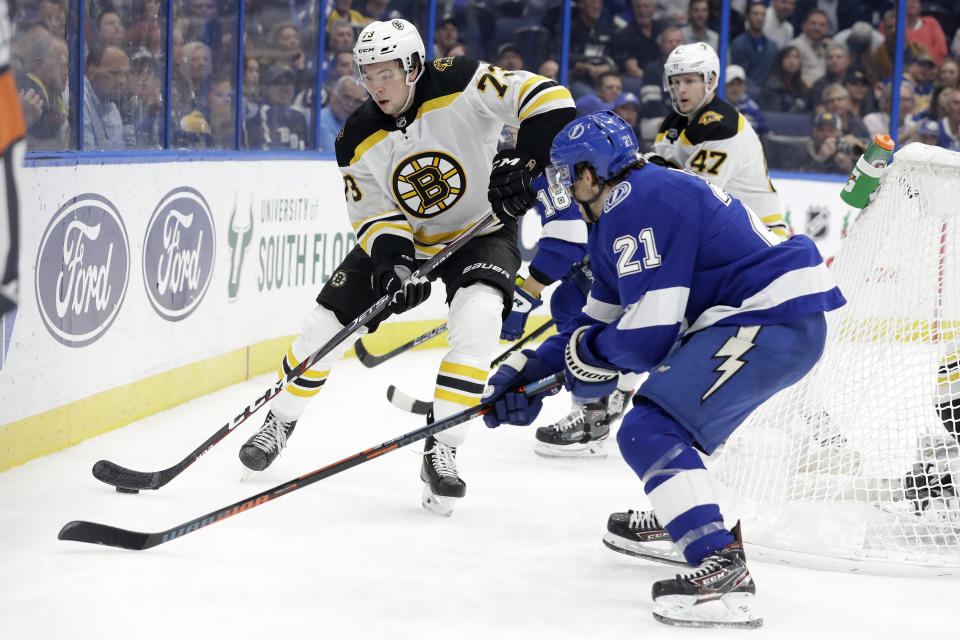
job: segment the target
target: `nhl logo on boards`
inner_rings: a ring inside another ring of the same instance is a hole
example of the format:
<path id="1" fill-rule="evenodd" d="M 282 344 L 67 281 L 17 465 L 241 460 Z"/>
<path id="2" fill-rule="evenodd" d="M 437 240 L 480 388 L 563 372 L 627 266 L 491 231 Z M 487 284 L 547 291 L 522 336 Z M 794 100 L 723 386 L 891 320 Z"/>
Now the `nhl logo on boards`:
<path id="1" fill-rule="evenodd" d="M 466 190 L 466 176 L 461 164 L 450 155 L 439 151 L 428 151 L 411 155 L 398 163 L 392 175 L 392 186 L 396 201 L 407 214 L 419 218 L 431 218 L 449 209 L 462 197 Z"/>

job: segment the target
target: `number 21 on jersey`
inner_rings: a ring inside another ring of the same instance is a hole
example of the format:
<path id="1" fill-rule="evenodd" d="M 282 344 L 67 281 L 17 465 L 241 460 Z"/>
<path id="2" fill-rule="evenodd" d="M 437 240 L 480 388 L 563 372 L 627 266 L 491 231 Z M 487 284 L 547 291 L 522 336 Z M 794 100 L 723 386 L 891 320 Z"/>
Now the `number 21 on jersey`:
<path id="1" fill-rule="evenodd" d="M 641 272 L 645 268 L 649 269 L 659 267 L 663 261 L 657 250 L 654 235 L 652 228 L 647 227 L 643 229 L 637 237 L 627 235 L 616 238 L 613 244 L 614 253 L 618 254 L 617 268 L 619 277 Z M 634 259 L 641 244 L 643 248 L 642 266 L 640 260 Z"/>

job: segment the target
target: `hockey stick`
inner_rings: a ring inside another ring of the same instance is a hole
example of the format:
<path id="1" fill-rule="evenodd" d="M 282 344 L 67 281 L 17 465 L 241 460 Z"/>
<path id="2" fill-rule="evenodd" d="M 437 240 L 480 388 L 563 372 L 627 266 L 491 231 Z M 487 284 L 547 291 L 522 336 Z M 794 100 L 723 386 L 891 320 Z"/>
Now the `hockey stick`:
<path id="1" fill-rule="evenodd" d="M 389 402 L 401 410 L 419 415 L 427 415 L 433 408 L 432 401 L 425 401 L 414 398 L 393 385 L 389 385 L 387 389 L 387 398 Z M 491 362 L 491 367 L 496 366 L 504 360 L 512 353 L 534 338 L 538 337 L 550 328 L 555 325 L 555 321 L 551 319 L 523 338 Z"/>
<path id="2" fill-rule="evenodd" d="M 522 338 L 517 342 L 493 360 L 490 365 L 491 368 L 496 367 L 514 352 L 522 347 L 530 341 L 540 336 L 556 324 L 553 318 Z"/>
<path id="3" fill-rule="evenodd" d="M 133 492 L 145 489 L 156 490 L 171 481 L 211 448 L 282 391 L 285 387 L 354 333 L 370 319 L 384 311 L 390 302 L 390 296 L 383 296 L 376 302 L 279 380 L 239 414 L 224 425 L 177 464 L 161 471 L 151 472 L 134 471 L 106 460 L 100 460 L 93 466 L 92 473 L 98 480 L 116 487 L 121 491 Z M 452 241 L 412 273 L 410 279 L 428 274 L 497 218 L 489 212 L 485 217 Z"/>
<path id="4" fill-rule="evenodd" d="M 252 496 L 169 529 L 155 533 L 143 533 L 86 521 L 70 521 L 59 531 L 58 539 L 90 543 L 135 550 L 147 549 L 170 541 L 280 497 L 392 451 L 470 420 L 486 413 L 491 409 L 493 402 L 486 402 L 420 428 L 331 464 Z M 529 397 L 549 391 L 563 384 L 564 376 L 562 372 L 518 388 Z"/>
<path id="5" fill-rule="evenodd" d="M 382 355 L 374 355 L 370 353 L 362 343 L 362 338 L 357 340 L 354 346 L 357 357 L 364 366 L 371 368 L 378 365 L 439 335 L 447 331 L 447 323 L 445 322 L 436 327 L 406 343 Z"/>

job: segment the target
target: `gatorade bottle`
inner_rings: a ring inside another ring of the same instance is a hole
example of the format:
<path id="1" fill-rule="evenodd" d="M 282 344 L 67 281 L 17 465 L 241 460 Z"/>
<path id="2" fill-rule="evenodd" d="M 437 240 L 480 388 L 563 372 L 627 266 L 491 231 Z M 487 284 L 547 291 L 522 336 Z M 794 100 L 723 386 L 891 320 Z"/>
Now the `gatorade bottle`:
<path id="1" fill-rule="evenodd" d="M 851 206 L 860 209 L 866 207 L 869 203 L 869 197 L 877 187 L 884 170 L 894 149 L 894 143 L 888 133 L 876 136 L 858 160 L 849 177 L 840 195 L 842 200 Z"/>

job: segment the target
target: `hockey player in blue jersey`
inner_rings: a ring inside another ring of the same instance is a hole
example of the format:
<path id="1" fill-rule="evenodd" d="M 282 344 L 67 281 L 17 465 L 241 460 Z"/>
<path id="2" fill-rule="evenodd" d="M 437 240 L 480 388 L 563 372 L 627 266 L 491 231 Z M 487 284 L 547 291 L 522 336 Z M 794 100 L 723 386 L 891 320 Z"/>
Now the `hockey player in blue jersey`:
<path id="1" fill-rule="evenodd" d="M 550 312 L 559 332 L 572 328 L 585 302 L 593 279 L 586 256 L 587 226 L 578 207 L 564 190 L 549 190 L 546 176 L 538 176 L 531 185 L 537 197 L 537 208 L 542 228 L 542 234 L 527 277 L 517 276 L 512 310 L 502 326 L 501 339 L 517 340 L 522 337 L 529 314 L 543 304 L 540 298 L 542 290 L 559 281 L 550 298 Z M 573 398 L 573 406 L 569 414 L 552 424 L 536 429 L 535 453 L 547 457 L 605 457 L 607 439 L 612 425 L 623 415 L 630 397 L 639 382 L 639 375 L 625 374 L 619 378 L 616 390 L 606 397 L 598 399 Z"/>
<path id="2" fill-rule="evenodd" d="M 843 305 L 845 301 L 811 239 L 800 235 L 784 241 L 766 228 L 756 214 L 717 187 L 683 171 L 656 166 L 638 155 L 637 139 L 628 124 L 608 111 L 574 119 L 554 138 L 547 175 L 553 188 L 566 188 L 591 223 L 587 248 L 595 279 L 577 327 L 548 339 L 539 349 L 515 354 L 491 377 L 485 399 L 494 401 L 494 409 L 483 417 L 490 428 L 502 423 L 529 424 L 539 413 L 543 397 L 529 399 L 511 388 L 565 370 L 568 388 L 581 397 L 600 397 L 611 392 L 621 371 L 649 372 L 619 428 L 617 441 L 625 460 L 640 478 L 655 512 L 640 514 L 669 536 L 684 562 L 697 569 L 653 584 L 654 617 L 664 623 L 691 626 L 758 626 L 763 622 L 754 607 L 755 586 L 745 562 L 739 527 L 726 528 L 712 480 L 698 453 L 712 454 L 759 404 L 803 377 L 820 358 L 826 336 L 825 312 Z"/>

